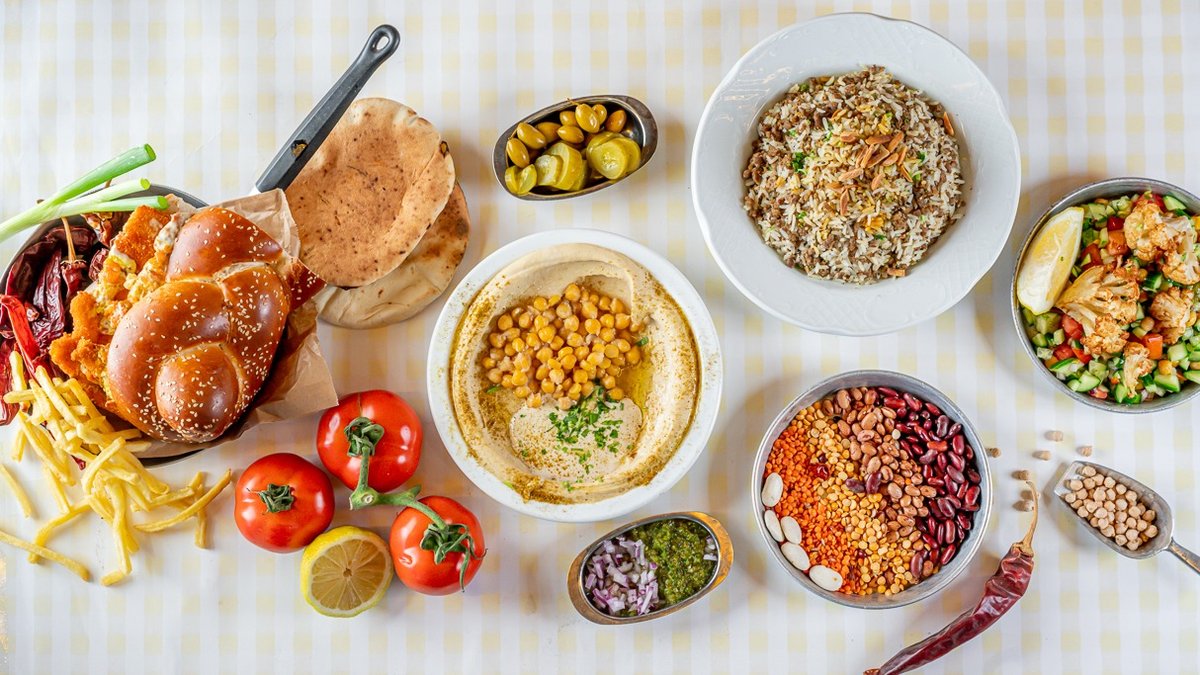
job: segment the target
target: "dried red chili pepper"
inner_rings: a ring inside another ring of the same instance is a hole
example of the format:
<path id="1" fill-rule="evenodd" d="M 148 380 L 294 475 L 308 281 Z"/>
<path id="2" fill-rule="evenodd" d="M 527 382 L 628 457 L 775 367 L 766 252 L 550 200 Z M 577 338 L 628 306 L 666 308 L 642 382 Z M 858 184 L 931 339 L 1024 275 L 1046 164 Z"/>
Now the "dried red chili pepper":
<path id="1" fill-rule="evenodd" d="M 979 635 L 998 620 L 1018 602 L 1028 588 L 1034 566 L 1032 539 L 1037 522 L 1037 508 L 1038 496 L 1036 488 L 1032 483 L 1028 483 L 1033 493 L 1033 519 L 1024 539 L 1012 545 L 1007 555 L 1001 560 L 998 571 L 986 582 L 983 597 L 973 609 L 961 615 L 939 632 L 902 650 L 881 667 L 865 671 L 865 675 L 892 675 L 909 671 L 932 662 Z"/>

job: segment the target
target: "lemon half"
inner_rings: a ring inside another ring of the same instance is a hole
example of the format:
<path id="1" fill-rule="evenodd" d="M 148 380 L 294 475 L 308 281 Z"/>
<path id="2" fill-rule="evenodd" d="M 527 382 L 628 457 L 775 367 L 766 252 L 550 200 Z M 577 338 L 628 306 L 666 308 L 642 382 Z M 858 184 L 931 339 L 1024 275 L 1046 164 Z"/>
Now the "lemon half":
<path id="1" fill-rule="evenodd" d="M 342 526 L 322 534 L 304 549 L 301 564 L 301 588 L 307 603 L 320 614 L 333 617 L 352 617 L 378 604 L 388 589 L 394 575 L 391 555 L 384 540 L 373 532 L 351 526 Z"/>
<path id="2" fill-rule="evenodd" d="M 1016 280 L 1017 296 L 1019 303 L 1037 315 L 1050 310 L 1065 286 L 1074 263 L 1079 253 L 1084 215 L 1083 207 L 1070 207 L 1053 216 L 1035 237 L 1026 253 Z"/>

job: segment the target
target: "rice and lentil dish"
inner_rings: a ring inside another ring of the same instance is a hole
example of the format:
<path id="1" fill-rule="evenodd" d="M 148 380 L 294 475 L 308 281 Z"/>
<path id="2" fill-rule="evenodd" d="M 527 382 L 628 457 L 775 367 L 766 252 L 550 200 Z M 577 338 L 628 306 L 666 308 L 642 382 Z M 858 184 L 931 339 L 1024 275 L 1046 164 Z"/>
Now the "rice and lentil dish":
<path id="1" fill-rule="evenodd" d="M 874 66 L 850 74 L 813 78 L 792 87 L 784 98 L 767 110 L 759 124 L 759 135 L 743 175 L 747 192 L 743 204 L 765 242 L 780 255 L 785 263 L 815 277 L 862 285 L 901 275 L 922 260 L 929 247 L 958 217 L 963 198 L 959 150 L 950 116 L 941 105 L 897 80 L 882 67 Z"/>

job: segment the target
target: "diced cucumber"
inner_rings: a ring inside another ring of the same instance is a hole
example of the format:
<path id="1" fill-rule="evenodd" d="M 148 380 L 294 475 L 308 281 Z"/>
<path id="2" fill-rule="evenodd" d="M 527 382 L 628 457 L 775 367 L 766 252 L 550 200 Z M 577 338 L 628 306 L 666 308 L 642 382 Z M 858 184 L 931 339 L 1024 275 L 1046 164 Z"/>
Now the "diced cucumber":
<path id="1" fill-rule="evenodd" d="M 1145 336 L 1149 332 L 1139 325 L 1130 331 L 1135 335 L 1140 338 Z"/>
<path id="2" fill-rule="evenodd" d="M 1104 363 L 1098 359 L 1094 359 L 1088 363 L 1087 368 L 1088 372 L 1098 378 L 1103 379 L 1107 374 L 1108 370 Z"/>
<path id="3" fill-rule="evenodd" d="M 1061 345 L 1066 340 L 1066 336 L 1065 332 L 1061 327 L 1051 334 L 1050 342 L 1055 346 Z"/>
<path id="4" fill-rule="evenodd" d="M 1143 284 L 1143 289 L 1152 292 L 1157 292 L 1162 287 L 1164 279 L 1163 275 L 1157 272 L 1147 276 Z"/>
<path id="5" fill-rule="evenodd" d="M 1188 353 L 1186 348 L 1184 345 L 1176 343 L 1167 348 L 1166 354 L 1169 361 L 1178 363 L 1187 359 Z"/>
<path id="6" fill-rule="evenodd" d="M 1188 351 L 1187 360 L 1193 363 L 1197 363 L 1200 362 L 1200 350 Z"/>
<path id="7" fill-rule="evenodd" d="M 1145 315 L 1143 307 L 1141 303 L 1137 304 L 1136 319 L 1139 321 L 1145 318 Z"/>
<path id="8" fill-rule="evenodd" d="M 1027 308 L 1023 307 L 1021 309 L 1023 318 L 1026 324 L 1026 325 L 1033 326 L 1036 316 L 1032 311 Z"/>
<path id="9" fill-rule="evenodd" d="M 1091 228 L 1087 228 L 1083 230 L 1080 243 L 1080 247 L 1086 247 L 1098 239 L 1100 233 L 1096 230 Z"/>
<path id="10" fill-rule="evenodd" d="M 1166 210 L 1176 212 L 1183 211 L 1185 214 L 1188 208 L 1177 198 L 1171 195 L 1163 195 L 1163 202 Z"/>
<path id="11" fill-rule="evenodd" d="M 1184 377 L 1193 383 L 1200 384 L 1200 370 L 1189 370 L 1183 373 Z"/>
<path id="12" fill-rule="evenodd" d="M 1094 203 L 1090 203 L 1084 206 L 1086 216 L 1096 221 L 1106 221 L 1108 216 L 1108 211 L 1105 205 Z"/>
<path id="13" fill-rule="evenodd" d="M 1034 334 L 1031 339 L 1032 343 L 1038 348 L 1044 348 L 1048 346 L 1046 338 L 1044 334 Z"/>
<path id="14" fill-rule="evenodd" d="M 1082 350 L 1083 346 L 1081 342 L 1072 338 L 1069 342 L 1069 344 L 1073 349 L 1077 349 Z"/>
<path id="15" fill-rule="evenodd" d="M 1123 218 L 1127 216 L 1131 210 L 1131 199 L 1126 196 L 1113 200 L 1109 205 L 1114 208 L 1117 216 Z"/>
<path id="16" fill-rule="evenodd" d="M 1154 379 L 1155 384 L 1167 391 L 1175 393 L 1180 391 L 1180 382 L 1177 374 L 1173 373 L 1168 374 L 1156 373 Z"/>
<path id="17" fill-rule="evenodd" d="M 1115 401 L 1119 403 L 1124 403 L 1129 396 L 1129 391 L 1123 383 L 1118 383 L 1113 390 L 1113 396 Z"/>
<path id="18" fill-rule="evenodd" d="M 1109 235 L 1108 231 L 1106 227 L 1102 227 L 1099 231 L 1097 239 L 1101 248 L 1107 247 L 1109 243 Z"/>
<path id="19" fill-rule="evenodd" d="M 1077 357 L 1068 357 L 1057 362 L 1050 366 L 1050 370 L 1062 379 L 1077 372 L 1083 368 L 1082 362 Z"/>
<path id="20" fill-rule="evenodd" d="M 1052 357 L 1053 353 L 1051 349 L 1044 347 L 1039 347 L 1035 349 L 1035 354 L 1039 360 L 1044 361 Z"/>
<path id="21" fill-rule="evenodd" d="M 1081 392 L 1086 392 L 1090 391 L 1100 384 L 1100 379 L 1087 372 L 1083 372 L 1077 379 L 1068 380 L 1068 386 L 1072 391 Z"/>
<path id="22" fill-rule="evenodd" d="M 1053 312 L 1048 312 L 1037 316 L 1034 322 L 1035 329 L 1040 333 L 1051 333 L 1059 327 L 1061 323 L 1061 315 Z"/>

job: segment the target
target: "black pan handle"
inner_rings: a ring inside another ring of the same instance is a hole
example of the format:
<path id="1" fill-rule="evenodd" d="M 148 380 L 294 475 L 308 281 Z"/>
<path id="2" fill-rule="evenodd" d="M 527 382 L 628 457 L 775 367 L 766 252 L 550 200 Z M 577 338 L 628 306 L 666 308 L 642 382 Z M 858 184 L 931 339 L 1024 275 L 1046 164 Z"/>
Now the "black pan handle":
<path id="1" fill-rule="evenodd" d="M 378 27 L 372 32 L 363 49 L 351 65 L 309 114 L 278 152 L 256 183 L 258 190 L 263 193 L 276 188 L 287 189 L 334 127 L 348 107 L 377 68 L 395 52 L 400 42 L 400 34 L 396 28 L 386 24 Z"/>

